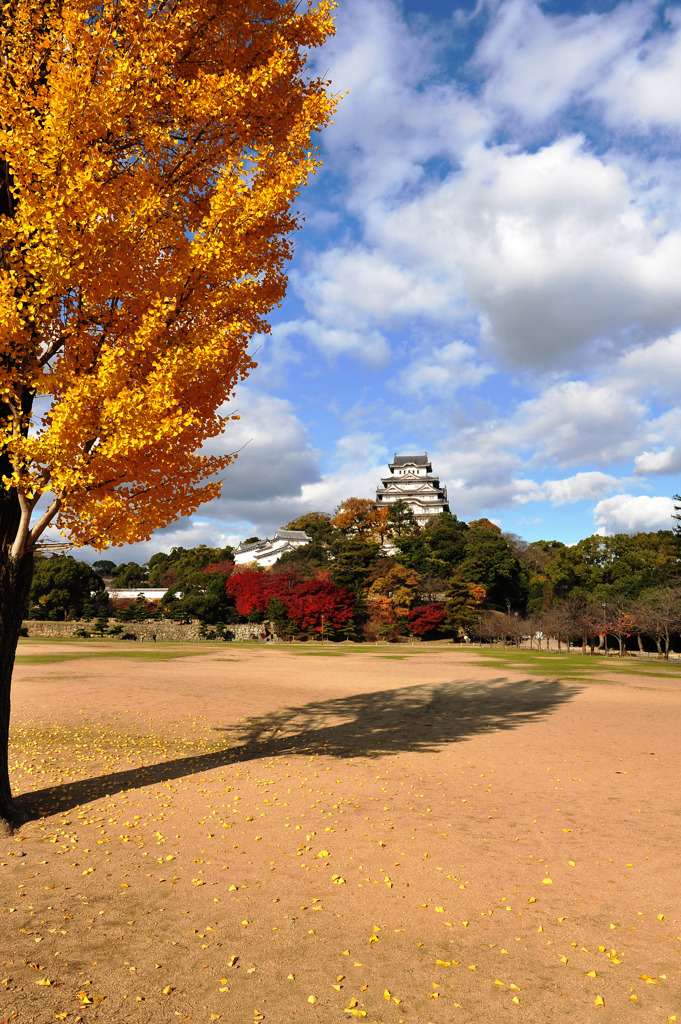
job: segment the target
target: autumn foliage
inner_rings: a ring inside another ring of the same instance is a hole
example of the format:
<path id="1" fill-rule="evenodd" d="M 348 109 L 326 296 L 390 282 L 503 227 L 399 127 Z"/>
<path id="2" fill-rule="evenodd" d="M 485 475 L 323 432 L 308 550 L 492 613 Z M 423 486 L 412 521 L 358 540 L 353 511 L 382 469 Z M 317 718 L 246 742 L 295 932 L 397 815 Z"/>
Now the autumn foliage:
<path id="1" fill-rule="evenodd" d="M 142 539 L 220 493 L 220 473 L 236 455 L 207 453 L 203 444 L 229 428 L 228 399 L 254 365 L 246 349 L 254 333 L 268 331 L 267 315 L 283 298 L 297 217 L 291 207 L 318 160 L 310 138 L 328 123 L 335 103 L 324 81 L 308 74 L 307 53 L 331 34 L 333 0 L 302 8 L 293 0 L 53 0 L 11 0 L 2 7 L 0 34 L 0 819 L 10 817 L 11 799 L 7 766 L 11 674 L 17 639 L 30 588 L 35 543 L 53 521 L 75 544 L 100 548 Z M 37 502 L 45 495 L 44 511 L 32 522 Z"/>
<path id="2" fill-rule="evenodd" d="M 290 206 L 318 161 L 309 138 L 328 121 L 334 104 L 321 81 L 306 75 L 306 50 L 323 42 L 332 29 L 329 0 L 314 9 L 283 0 L 176 0 L 170 5 L 151 0 L 14 0 L 3 8 L 0 43 L 0 451 L 3 457 L 0 478 L 21 502 L 22 522 L 15 547 L 16 555 L 54 518 L 76 544 L 106 545 L 140 539 L 219 493 L 216 476 L 235 456 L 196 454 L 202 443 L 224 431 L 230 416 L 221 408 L 253 365 L 246 349 L 252 334 L 268 330 L 265 316 L 283 297 L 295 218 Z M 29 514 L 44 491 L 53 494 L 48 516 L 29 530 Z"/>
<path id="3" fill-rule="evenodd" d="M 416 636 L 425 637 L 435 635 L 443 625 L 447 617 L 447 608 L 442 602 L 434 602 L 427 605 L 423 605 L 413 608 L 409 613 L 409 625 L 411 630 Z"/>
<path id="4" fill-rule="evenodd" d="M 335 630 L 341 630 L 351 621 L 355 608 L 355 595 L 346 588 L 335 584 L 322 574 L 312 579 L 304 579 L 291 572 L 272 573 L 244 566 L 226 581 L 227 592 L 234 596 L 236 608 L 240 615 L 247 617 L 254 612 L 265 613 L 272 598 L 281 601 L 288 617 L 299 632 L 321 631 L 323 618 L 326 634 L 331 636 Z"/>

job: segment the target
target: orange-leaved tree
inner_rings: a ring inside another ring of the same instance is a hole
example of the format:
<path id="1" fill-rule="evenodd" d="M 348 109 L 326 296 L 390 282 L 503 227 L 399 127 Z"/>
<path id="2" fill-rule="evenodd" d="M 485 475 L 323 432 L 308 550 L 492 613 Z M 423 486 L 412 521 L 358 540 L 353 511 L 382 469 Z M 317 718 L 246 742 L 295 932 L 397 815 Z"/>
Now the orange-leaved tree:
<path id="1" fill-rule="evenodd" d="M 388 507 L 379 507 L 374 500 L 351 497 L 342 502 L 335 511 L 335 515 L 330 521 L 331 526 L 349 535 L 354 535 L 362 537 L 378 537 L 382 540 L 388 528 Z"/>
<path id="2" fill-rule="evenodd" d="M 219 493 L 216 476 L 235 456 L 207 457 L 200 446 L 225 428 L 224 404 L 253 365 L 246 348 L 253 333 L 267 330 L 265 316 L 284 296 L 296 196 L 318 161 L 310 136 L 328 122 L 335 102 L 324 81 L 309 74 L 306 53 L 331 33 L 333 0 L 302 6 L 291 0 L 7 0 L 0 24 L 0 599 L 0 816 L 6 823 L 12 812 L 7 764 L 10 682 L 18 634 L 30 584 L 35 544 L 51 521 L 76 544 L 101 548 L 142 538 Z"/>

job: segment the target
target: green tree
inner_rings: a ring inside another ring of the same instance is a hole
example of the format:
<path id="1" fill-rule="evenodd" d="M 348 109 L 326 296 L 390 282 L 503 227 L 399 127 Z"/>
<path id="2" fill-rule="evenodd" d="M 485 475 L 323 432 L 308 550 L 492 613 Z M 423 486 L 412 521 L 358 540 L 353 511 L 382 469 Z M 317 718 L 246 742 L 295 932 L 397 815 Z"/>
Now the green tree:
<path id="1" fill-rule="evenodd" d="M 462 580 L 483 586 L 486 592 L 488 606 L 502 610 L 511 609 L 515 612 L 524 613 L 528 596 L 528 579 L 525 571 L 503 536 L 482 528 L 467 531 L 465 554 L 458 567 L 457 574 Z"/>
<path id="2" fill-rule="evenodd" d="M 219 569 L 225 565 L 225 572 L 209 572 L 212 561 L 202 568 L 192 567 L 196 564 L 190 556 L 176 563 L 178 567 L 177 580 L 168 588 L 161 601 L 160 610 L 161 616 L 181 621 L 189 621 L 197 618 L 203 625 L 215 625 L 236 622 L 239 617 L 234 604 L 234 598 L 226 590 L 225 583 L 231 573 L 232 562 L 219 560 L 215 567 Z M 221 553 L 230 549 L 206 549 Z M 199 557 L 199 561 L 205 560 L 205 552 Z"/>
<path id="3" fill-rule="evenodd" d="M 311 511 L 288 523 L 284 529 L 288 530 L 305 531 L 313 541 L 330 544 L 334 536 L 334 530 L 331 524 L 331 514 L 317 511 Z"/>
<path id="4" fill-rule="evenodd" d="M 116 569 L 116 573 L 111 582 L 112 589 L 132 589 L 138 587 L 145 586 L 148 581 L 148 573 L 146 567 L 134 562 L 120 564 Z"/>
<path id="5" fill-rule="evenodd" d="M 275 632 L 278 636 L 285 639 L 289 639 L 296 630 L 295 624 L 291 619 L 288 614 L 286 606 L 281 598 L 277 597 L 271 597 L 267 606 L 266 615 L 267 619 L 271 622 Z"/>
<path id="6" fill-rule="evenodd" d="M 359 537 L 351 537 L 341 546 L 337 550 L 331 566 L 331 575 L 334 582 L 355 591 L 362 590 L 371 574 L 373 567 L 380 556 L 380 546 L 375 542 Z"/>
<path id="7" fill-rule="evenodd" d="M 467 526 L 451 513 L 444 512 L 432 518 L 421 533 L 416 536 L 400 536 L 393 539 L 397 550 L 395 557 L 400 563 L 414 570 L 424 577 L 433 576 L 446 579 L 453 574 L 464 555 L 466 547 Z"/>
<path id="8" fill-rule="evenodd" d="M 678 574 L 678 553 L 673 532 L 665 530 L 651 533 L 619 534 L 610 537 L 592 536 L 581 540 L 572 547 L 561 549 L 546 570 L 553 592 L 553 601 L 561 601 L 568 597 L 578 597 L 588 600 L 614 602 L 624 599 L 635 599 L 644 590 L 664 585 Z"/>
<path id="9" fill-rule="evenodd" d="M 233 548 L 229 546 L 222 548 L 212 548 L 205 545 L 201 545 L 193 548 L 173 547 L 170 553 L 160 552 L 153 555 L 150 559 L 148 565 L 148 579 L 151 586 L 170 586 L 178 582 L 182 583 L 199 577 L 203 570 L 212 564 L 224 561 L 233 561 L 234 553 Z"/>
<path id="10" fill-rule="evenodd" d="M 481 586 L 465 582 L 456 575 L 448 581 L 445 593 L 446 602 L 445 606 L 446 612 L 445 627 L 449 635 L 458 636 L 461 630 L 467 633 L 474 632 L 480 620 L 480 607 L 485 599 L 485 591 Z"/>
<path id="11" fill-rule="evenodd" d="M 93 603 L 92 594 L 102 593 L 105 603 L 104 585 L 100 576 L 86 563 L 64 554 L 50 557 L 41 557 L 36 559 L 35 568 L 29 596 L 29 617 L 33 619 L 42 619 L 62 620 L 82 617 L 86 611 L 90 611 Z"/>
<path id="12" fill-rule="evenodd" d="M 403 499 L 398 499 L 388 504 L 388 525 L 389 531 L 393 537 L 412 536 L 416 535 L 419 531 L 419 525 L 413 510 L 411 506 Z"/>
<path id="13" fill-rule="evenodd" d="M 99 574 L 104 577 L 111 577 L 115 575 L 118 567 L 117 563 L 108 559 L 100 559 L 92 562 L 92 568 Z"/>
<path id="14" fill-rule="evenodd" d="M 330 563 L 330 554 L 327 545 L 317 540 L 310 543 L 286 552 L 279 557 L 272 568 L 274 572 L 285 570 L 294 570 L 305 576 L 315 575 L 318 570 Z"/>

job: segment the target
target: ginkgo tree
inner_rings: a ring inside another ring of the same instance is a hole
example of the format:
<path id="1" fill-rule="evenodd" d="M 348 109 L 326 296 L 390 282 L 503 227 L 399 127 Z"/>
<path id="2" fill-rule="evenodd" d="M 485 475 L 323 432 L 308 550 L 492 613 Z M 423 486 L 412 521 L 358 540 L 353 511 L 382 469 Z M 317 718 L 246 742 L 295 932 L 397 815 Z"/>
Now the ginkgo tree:
<path id="1" fill-rule="evenodd" d="M 235 457 L 202 454 L 201 446 L 227 426 L 224 404 L 254 365 L 247 351 L 252 334 L 267 330 L 266 316 L 284 296 L 297 194 L 318 162 L 312 134 L 328 124 L 335 102 L 326 82 L 309 71 L 308 52 L 332 33 L 332 2 L 306 3 L 273 0 L 7 0 L 0 25 L 0 816 L 6 823 L 13 813 L 7 766 L 11 673 L 38 540 L 51 522 L 76 545 L 106 546 L 141 539 L 219 493 L 217 475 Z"/>

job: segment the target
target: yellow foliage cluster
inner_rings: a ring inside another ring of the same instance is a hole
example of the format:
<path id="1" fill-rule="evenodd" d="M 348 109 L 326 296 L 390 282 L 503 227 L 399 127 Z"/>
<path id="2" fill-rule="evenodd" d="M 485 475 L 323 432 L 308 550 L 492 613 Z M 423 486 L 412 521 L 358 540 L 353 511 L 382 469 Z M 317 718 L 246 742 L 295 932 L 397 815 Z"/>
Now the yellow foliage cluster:
<path id="1" fill-rule="evenodd" d="M 268 330 L 264 316 L 283 299 L 296 215 L 291 206 L 318 161 L 310 136 L 329 122 L 335 102 L 323 80 L 309 76 L 306 50 L 322 43 L 332 30 L 332 0 L 302 6 L 288 0 L 129 0 L 9 0 L 0 25 L 0 363 L 0 451 L 3 487 L 17 490 L 23 509 L 31 510 L 43 492 L 52 492 L 58 525 L 78 544 L 105 546 L 142 538 L 219 493 L 215 475 L 235 457 L 200 454 L 202 445 L 226 427 L 224 404 L 254 365 L 247 351 L 252 334 Z"/>
<path id="2" fill-rule="evenodd" d="M 388 506 L 379 508 L 376 503 L 370 499 L 365 499 L 352 497 L 347 499 L 338 507 L 334 516 L 330 521 L 331 526 L 348 534 L 352 534 L 362 537 L 383 539 L 388 527 Z"/>

